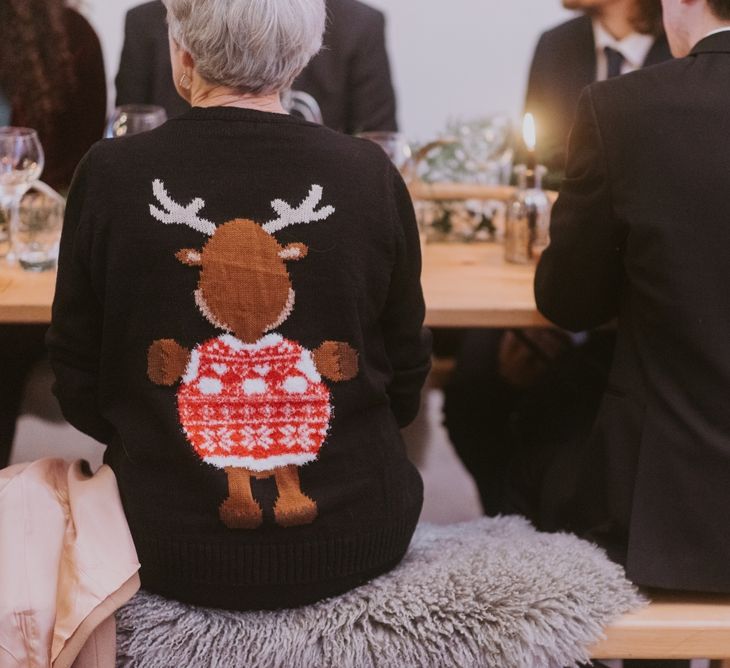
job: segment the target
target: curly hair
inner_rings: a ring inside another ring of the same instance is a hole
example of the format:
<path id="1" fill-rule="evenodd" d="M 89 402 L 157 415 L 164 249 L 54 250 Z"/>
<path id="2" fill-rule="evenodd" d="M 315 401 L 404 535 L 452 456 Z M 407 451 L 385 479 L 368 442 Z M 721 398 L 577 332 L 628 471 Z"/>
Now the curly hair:
<path id="1" fill-rule="evenodd" d="M 644 34 L 649 34 L 657 36 L 663 32 L 663 16 L 661 0 L 636 0 L 636 7 L 635 14 L 632 21 L 637 32 Z"/>
<path id="2" fill-rule="evenodd" d="M 49 125 L 54 114 L 63 110 L 76 82 L 72 66 L 72 57 L 64 20 L 65 4 L 64 0 L 0 0 L 0 87 L 13 105 L 23 108 L 26 121 L 38 129 L 43 129 Z"/>

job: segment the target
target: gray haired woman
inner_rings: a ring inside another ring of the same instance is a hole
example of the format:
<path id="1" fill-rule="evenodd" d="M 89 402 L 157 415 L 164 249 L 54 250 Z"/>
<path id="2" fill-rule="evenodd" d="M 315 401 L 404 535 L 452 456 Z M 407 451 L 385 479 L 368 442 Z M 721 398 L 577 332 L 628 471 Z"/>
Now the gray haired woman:
<path id="1" fill-rule="evenodd" d="M 422 482 L 405 455 L 399 429 L 414 418 L 429 365 L 430 340 L 424 330 L 418 233 L 407 188 L 379 147 L 286 115 L 279 98 L 321 45 L 325 16 L 324 0 L 166 0 L 174 76 L 179 93 L 193 105 L 189 112 L 148 133 L 96 144 L 79 167 L 68 201 L 49 345 L 59 401 L 70 423 L 107 445 L 105 460 L 114 470 L 140 561 L 143 587 L 156 593 L 198 605 L 240 610 L 298 606 L 345 592 L 394 567 L 406 552 L 422 506 Z"/>

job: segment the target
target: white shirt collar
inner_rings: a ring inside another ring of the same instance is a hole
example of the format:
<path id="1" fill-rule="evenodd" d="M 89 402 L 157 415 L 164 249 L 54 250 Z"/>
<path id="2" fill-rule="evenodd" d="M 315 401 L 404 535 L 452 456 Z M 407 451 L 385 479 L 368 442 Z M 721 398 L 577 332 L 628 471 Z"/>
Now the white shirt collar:
<path id="1" fill-rule="evenodd" d="M 711 36 L 712 35 L 723 32 L 727 32 L 730 31 L 730 26 L 725 26 L 720 28 L 710 31 L 712 32 L 707 33 L 703 39 Z"/>
<path id="2" fill-rule="evenodd" d="M 594 38 L 596 50 L 599 54 L 603 54 L 606 47 L 609 47 L 621 53 L 624 57 L 631 69 L 640 69 L 644 64 L 655 41 L 655 37 L 651 35 L 634 32 L 619 40 L 613 37 L 603 26 L 598 20 L 594 20 L 593 24 Z"/>

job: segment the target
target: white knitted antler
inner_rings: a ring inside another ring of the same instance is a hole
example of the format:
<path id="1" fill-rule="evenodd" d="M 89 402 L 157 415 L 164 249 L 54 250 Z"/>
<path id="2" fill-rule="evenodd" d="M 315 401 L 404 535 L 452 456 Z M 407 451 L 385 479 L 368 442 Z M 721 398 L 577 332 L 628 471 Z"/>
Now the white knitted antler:
<path id="1" fill-rule="evenodd" d="M 153 183 L 153 192 L 159 203 L 164 207 L 164 211 L 151 204 L 149 208 L 152 216 L 164 224 L 183 224 L 209 236 L 214 235 L 217 226 L 212 222 L 202 218 L 197 215 L 205 205 L 204 199 L 196 198 L 187 206 L 176 203 L 168 194 L 162 181 L 156 178 Z"/>
<path id="2" fill-rule="evenodd" d="M 295 209 L 285 202 L 278 199 L 270 204 L 279 217 L 266 223 L 261 227 L 270 234 L 292 225 L 325 220 L 335 212 L 335 208 L 331 206 L 326 206 L 318 210 L 314 210 L 321 202 L 323 191 L 322 187 L 318 185 L 312 185 L 307 198 Z"/>

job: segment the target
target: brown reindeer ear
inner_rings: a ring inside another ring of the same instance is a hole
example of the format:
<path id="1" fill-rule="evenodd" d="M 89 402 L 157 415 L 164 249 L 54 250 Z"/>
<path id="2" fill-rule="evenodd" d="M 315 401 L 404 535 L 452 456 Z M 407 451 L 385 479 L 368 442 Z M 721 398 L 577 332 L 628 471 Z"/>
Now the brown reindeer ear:
<path id="1" fill-rule="evenodd" d="M 308 247 L 302 243 L 292 243 L 282 248 L 279 253 L 280 258 L 286 261 L 291 261 L 300 260 L 306 257 L 308 253 Z"/>
<path id="2" fill-rule="evenodd" d="M 192 267 L 202 266 L 202 255 L 200 251 L 196 249 L 182 249 L 175 254 L 176 258 L 182 263 L 188 266 L 194 266 Z"/>

